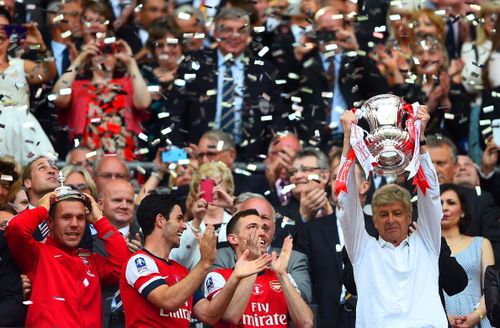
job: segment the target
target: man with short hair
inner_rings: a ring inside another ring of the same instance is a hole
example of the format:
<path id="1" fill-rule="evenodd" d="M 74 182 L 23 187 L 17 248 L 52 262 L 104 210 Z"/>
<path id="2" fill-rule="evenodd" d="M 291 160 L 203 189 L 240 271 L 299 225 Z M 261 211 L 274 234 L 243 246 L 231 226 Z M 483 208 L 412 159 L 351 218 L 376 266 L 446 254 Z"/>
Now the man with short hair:
<path id="1" fill-rule="evenodd" d="M 114 154 L 110 156 L 105 156 L 98 160 L 95 167 L 94 174 L 94 180 L 96 184 L 99 194 L 104 189 L 104 185 L 108 182 L 113 179 L 123 179 L 129 181 L 131 177 L 127 167 L 124 161 Z"/>
<path id="2" fill-rule="evenodd" d="M 109 222 L 118 230 L 128 243 L 129 250 L 134 251 L 138 251 L 140 244 L 140 238 L 139 234 L 140 228 L 134 220 L 134 190 L 132 186 L 129 182 L 122 179 L 112 179 L 104 185 L 104 189 L 100 194 L 98 200 L 99 207 L 103 211 L 103 215 L 108 218 Z M 103 299 L 103 327 L 125 327 L 125 321 L 121 299 L 119 292 L 119 284 L 117 283 L 102 289 Z M 93 250 L 100 255 L 107 257 L 108 255 L 106 251 L 104 243 L 95 236 L 93 236 Z M 135 244 L 131 245 L 133 240 L 135 240 Z"/>
<path id="3" fill-rule="evenodd" d="M 201 296 L 197 291 L 213 262 L 216 254 L 216 238 L 213 226 L 208 226 L 200 238 L 200 247 L 201 259 L 191 271 L 169 258 L 170 251 L 179 246 L 181 236 L 186 227 L 181 209 L 175 200 L 165 195 L 152 194 L 145 197 L 139 206 L 137 213 L 138 220 L 145 237 L 144 248 L 131 257 L 124 265 L 120 281 L 120 287 L 124 308 L 127 328 L 139 326 L 180 328 L 189 326 L 191 314 L 206 323 L 212 325 L 221 318 L 241 280 L 262 270 L 269 262 L 268 257 L 262 256 L 253 261 L 248 260 L 249 252 L 245 253 L 235 266 L 234 273 L 229 279 L 218 300 L 209 301 Z"/>
<path id="4" fill-rule="evenodd" d="M 265 165 L 265 175 L 272 192 L 265 196 L 270 200 L 272 204 L 287 205 L 291 198 L 291 192 L 285 189 L 286 186 L 290 184 L 290 176 L 289 172 L 291 168 L 293 159 L 296 153 L 302 149 L 300 142 L 296 135 L 287 131 L 283 133 L 278 132 L 272 140 L 269 146 L 267 156 L 264 161 Z"/>
<path id="5" fill-rule="evenodd" d="M 251 209 L 255 209 L 270 229 L 264 230 L 267 235 L 265 246 L 269 254 L 275 252 L 279 255 L 282 247 L 274 247 L 270 245 L 274 238 L 276 227 L 276 214 L 274 209 L 268 200 L 263 195 L 246 192 L 237 196 L 234 201 L 235 207 L 237 211 L 243 211 Z M 311 290 L 311 281 L 308 270 L 308 258 L 303 254 L 296 251 L 292 251 L 288 267 L 288 271 L 296 283 L 301 295 L 306 302 L 310 303 L 312 299 Z M 230 247 L 218 248 L 216 260 L 214 264 L 214 268 L 233 268 L 237 259 L 235 251 Z"/>
<path id="6" fill-rule="evenodd" d="M 473 236 L 482 236 L 491 241 L 494 251 L 496 261 L 500 261 L 500 225 L 497 223 L 500 218 L 500 208 L 495 203 L 492 195 L 483 189 L 479 195 L 474 188 L 461 187 L 460 190 L 464 197 L 467 204 L 471 205 L 469 207 L 472 220 L 466 232 Z M 427 143 L 431 159 L 438 176 L 440 184 L 449 183 L 453 183 L 454 176 L 458 170 L 457 159 L 458 161 L 457 149 L 453 142 L 446 137 L 439 134 L 427 136 Z"/>
<path id="7" fill-rule="evenodd" d="M 53 192 L 48 193 L 40 199 L 36 208 L 22 212 L 9 221 L 6 234 L 8 245 L 22 272 L 28 275 L 32 285 L 32 289 L 26 322 L 27 327 L 54 327 L 62 324 L 73 327 L 101 327 L 101 285 L 117 283 L 121 266 L 129 254 L 124 239 L 102 214 L 96 202 L 92 197 L 74 191 L 69 193 Z M 84 234 L 86 222 L 93 225 L 105 245 L 109 259 L 78 247 Z M 39 224 L 47 219 L 50 232 L 48 238 L 44 243 L 36 241 L 33 237 L 33 233 Z"/>
<path id="8" fill-rule="evenodd" d="M 453 183 L 465 187 L 470 188 L 474 188 L 480 184 L 479 174 L 475 165 L 471 158 L 467 156 L 463 155 L 458 155 L 457 166 L 454 174 Z"/>
<path id="9" fill-rule="evenodd" d="M 239 170 L 234 167 L 234 163 L 237 157 L 236 148 L 235 144 L 231 135 L 221 130 L 209 130 L 203 134 L 198 144 L 196 156 L 200 165 L 205 163 L 221 161 L 232 171 L 235 187 L 235 195 L 245 191 L 264 193 L 266 188 L 264 175 L 248 170 Z"/>
<path id="10" fill-rule="evenodd" d="M 79 146 L 74 148 L 69 151 L 66 157 L 66 165 L 76 165 L 80 166 L 84 168 L 92 175 L 94 172 L 93 162 L 87 157 L 92 150 L 86 146 Z"/>
<path id="11" fill-rule="evenodd" d="M 21 178 L 23 185 L 26 190 L 30 204 L 32 208 L 37 206 L 39 200 L 47 193 L 52 191 L 59 186 L 57 178 L 59 171 L 55 163 L 46 156 L 38 156 L 28 163 L 25 167 Z"/>
<path id="12" fill-rule="evenodd" d="M 424 144 L 420 148 L 420 161 L 429 185 L 425 193 L 419 190 L 418 197 L 419 228 L 409 236 L 408 232 L 412 219 L 412 207 L 409 192 L 405 189 L 394 184 L 385 185 L 375 192 L 372 202 L 374 224 L 379 233 L 378 240 L 368 235 L 366 231 L 360 201 L 357 193 L 353 167 L 348 167 L 347 180 L 347 191 L 341 191 L 339 195 L 339 217 L 344 235 L 346 248 L 354 268 L 354 275 L 358 293 L 358 299 L 356 311 L 356 326 L 370 327 L 409 326 L 428 327 L 448 327 L 448 322 L 438 292 L 438 283 L 439 275 L 438 260 L 441 247 L 441 224 L 442 212 L 438 179 Z M 351 149 L 350 140 L 351 125 L 357 123 L 357 119 L 353 111 L 345 111 L 341 119 L 344 135 L 343 157 L 340 166 L 342 168 Z M 429 119 L 425 106 L 421 106 L 415 117 L 423 122 L 419 137 L 423 141 L 425 128 Z"/>
<path id="13" fill-rule="evenodd" d="M 178 118 L 178 124 L 169 136 L 174 144 L 182 146 L 187 142 L 197 143 L 202 134 L 211 128 L 219 129 L 231 134 L 241 156 L 246 160 L 257 158 L 257 155 L 265 153 L 273 131 L 282 130 L 284 109 L 280 91 L 273 78 L 275 69 L 271 64 L 259 57 L 255 58 L 248 48 L 248 44 L 251 40 L 251 27 L 248 13 L 240 8 L 223 8 L 215 19 L 214 36 L 217 40 L 217 49 L 205 49 L 192 54 L 189 60 L 179 67 L 178 76 L 186 81 L 180 92 L 179 97 L 173 99 L 173 116 Z"/>
<path id="14" fill-rule="evenodd" d="M 279 259 L 273 251 L 271 267 L 257 274 L 252 275 L 242 280 L 235 292 L 232 300 L 225 312 L 222 320 L 215 325 L 215 327 L 237 326 L 242 327 L 257 327 L 261 326 L 284 327 L 288 326 L 288 316 L 297 327 L 313 327 L 313 315 L 311 310 L 300 295 L 293 280 L 287 271 L 288 264 L 292 249 L 292 239 L 288 237 L 284 242 Z M 245 210 L 235 214 L 228 224 L 227 229 L 227 238 L 237 255 L 238 259 L 243 256 L 248 246 L 263 254 L 267 252 L 265 244 L 267 225 L 256 210 Z M 205 296 L 209 299 L 217 299 L 219 293 L 226 283 L 232 273 L 233 269 L 227 268 L 225 269 L 217 269 L 206 276 L 205 283 Z"/>

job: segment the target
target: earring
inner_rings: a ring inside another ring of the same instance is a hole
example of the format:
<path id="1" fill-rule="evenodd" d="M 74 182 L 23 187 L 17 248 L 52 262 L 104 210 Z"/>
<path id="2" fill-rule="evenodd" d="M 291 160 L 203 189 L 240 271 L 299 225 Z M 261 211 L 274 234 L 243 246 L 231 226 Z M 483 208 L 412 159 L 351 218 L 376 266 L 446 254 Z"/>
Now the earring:
<path id="1" fill-rule="evenodd" d="M 465 214 L 463 213 L 462 212 L 460 217 L 463 218 L 464 218 Z"/>

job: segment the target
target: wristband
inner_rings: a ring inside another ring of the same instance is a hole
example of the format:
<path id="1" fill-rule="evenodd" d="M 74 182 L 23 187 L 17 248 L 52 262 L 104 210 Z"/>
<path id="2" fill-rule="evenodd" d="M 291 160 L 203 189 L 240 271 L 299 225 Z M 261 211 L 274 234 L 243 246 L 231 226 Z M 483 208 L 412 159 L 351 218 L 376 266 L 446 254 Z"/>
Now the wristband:
<path id="1" fill-rule="evenodd" d="M 483 320 L 484 319 L 484 315 L 481 313 L 482 312 L 478 310 L 480 309 L 475 309 L 475 311 L 478 315 L 480 320 Z"/>

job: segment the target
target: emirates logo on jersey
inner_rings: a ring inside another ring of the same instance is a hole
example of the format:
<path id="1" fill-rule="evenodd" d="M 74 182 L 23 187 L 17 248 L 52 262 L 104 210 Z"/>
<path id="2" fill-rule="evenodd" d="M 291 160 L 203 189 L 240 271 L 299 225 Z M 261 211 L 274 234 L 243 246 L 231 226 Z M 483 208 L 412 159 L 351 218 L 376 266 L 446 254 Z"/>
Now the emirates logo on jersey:
<path id="1" fill-rule="evenodd" d="M 280 281 L 274 280 L 273 280 L 269 282 L 269 286 L 272 287 L 270 288 L 276 292 L 281 292 L 282 290 L 282 285 L 278 282 Z"/>
<path id="2" fill-rule="evenodd" d="M 254 284 L 252 291 L 252 294 L 255 295 L 262 295 L 264 291 L 264 289 L 262 285 L 260 284 Z"/>

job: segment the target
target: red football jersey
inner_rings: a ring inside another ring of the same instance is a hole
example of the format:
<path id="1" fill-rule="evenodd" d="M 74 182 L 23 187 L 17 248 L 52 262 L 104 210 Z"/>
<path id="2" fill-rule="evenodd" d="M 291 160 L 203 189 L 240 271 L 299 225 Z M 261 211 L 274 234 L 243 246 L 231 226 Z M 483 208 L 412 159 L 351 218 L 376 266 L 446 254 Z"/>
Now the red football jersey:
<path id="1" fill-rule="evenodd" d="M 273 327 L 280 328 L 288 326 L 288 310 L 285 298 L 281 286 L 275 273 L 271 269 L 267 269 L 258 275 L 254 284 L 250 298 L 243 315 L 238 325 L 232 325 L 222 320 L 215 324 L 215 328 L 230 327 Z M 205 282 L 205 297 L 210 300 L 222 289 L 232 273 L 233 269 L 217 269 L 207 275 Z"/>
<path id="2" fill-rule="evenodd" d="M 161 285 L 166 284 L 171 286 L 184 278 L 189 273 L 186 268 L 174 261 L 166 261 L 153 255 L 145 250 L 140 250 L 133 255 L 125 264 L 123 268 L 120 280 L 120 289 L 125 315 L 126 327 L 167 327 L 176 328 L 189 327 L 192 309 L 192 304 L 193 298 L 191 297 L 175 312 L 168 312 L 154 305 L 147 300 L 147 297 L 150 292 Z"/>

